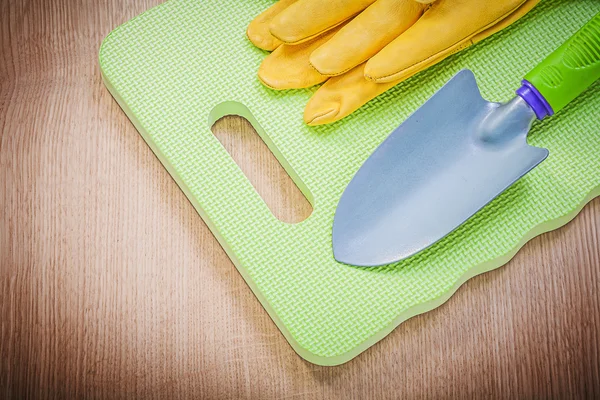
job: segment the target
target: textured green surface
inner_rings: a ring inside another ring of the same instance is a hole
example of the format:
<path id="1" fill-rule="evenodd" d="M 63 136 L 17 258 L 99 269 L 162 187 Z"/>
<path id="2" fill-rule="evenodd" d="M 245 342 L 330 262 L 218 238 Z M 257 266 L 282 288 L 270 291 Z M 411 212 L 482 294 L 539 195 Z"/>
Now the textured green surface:
<path id="1" fill-rule="evenodd" d="M 313 90 L 277 92 L 264 88 L 254 75 L 265 53 L 251 46 L 244 34 L 247 23 L 272 2 L 264 0 L 254 2 L 181 0 L 172 0 L 145 13 L 110 33 L 101 47 L 100 63 L 107 86 L 214 232 L 250 286 L 296 351 L 307 360 L 320 364 L 335 364 L 345 362 L 384 336 L 405 319 L 438 306 L 468 277 L 503 264 L 532 236 L 566 223 L 590 197 L 600 194 L 600 86 L 598 82 L 556 116 L 535 125 L 530 137 L 531 145 L 548 147 L 551 157 L 452 234 L 424 252 L 401 263 L 374 269 L 353 268 L 334 262 L 331 249 L 331 228 L 335 207 L 344 188 L 364 160 L 389 133 L 461 68 L 473 69 L 485 98 L 500 101 L 510 99 L 522 76 L 600 10 L 597 0 L 566 2 L 546 0 L 512 27 L 397 86 L 341 122 L 325 127 L 307 127 L 302 120 L 303 108 Z M 208 127 L 218 118 L 229 113 L 241 114 L 250 120 L 314 206 L 313 214 L 303 222 L 294 225 L 278 222 Z"/>

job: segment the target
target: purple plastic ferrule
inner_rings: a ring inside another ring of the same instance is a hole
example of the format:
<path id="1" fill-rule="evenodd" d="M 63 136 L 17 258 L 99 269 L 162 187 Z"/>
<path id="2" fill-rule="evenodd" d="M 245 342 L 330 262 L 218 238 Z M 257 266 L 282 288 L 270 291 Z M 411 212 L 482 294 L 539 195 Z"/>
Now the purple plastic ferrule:
<path id="1" fill-rule="evenodd" d="M 533 84 L 526 80 L 522 80 L 522 86 L 515 93 L 522 98 L 532 109 L 539 120 L 541 120 L 547 116 L 551 116 L 555 113 L 550 105 L 539 91 L 535 87 Z"/>

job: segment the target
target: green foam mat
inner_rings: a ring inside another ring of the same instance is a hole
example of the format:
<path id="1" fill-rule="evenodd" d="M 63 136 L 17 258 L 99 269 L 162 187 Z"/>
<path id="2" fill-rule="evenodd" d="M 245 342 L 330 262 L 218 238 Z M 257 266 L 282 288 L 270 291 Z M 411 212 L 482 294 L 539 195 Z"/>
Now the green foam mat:
<path id="1" fill-rule="evenodd" d="M 373 269 L 361 269 L 337 263 L 332 256 L 331 231 L 335 208 L 343 191 L 357 169 L 386 136 L 460 69 L 469 68 L 475 73 L 484 98 L 497 101 L 509 100 L 525 74 L 600 10 L 600 3 L 595 0 L 568 1 L 546 0 L 511 27 L 417 75 L 374 100 L 349 117 L 330 126 L 308 127 L 301 121 L 304 106 L 316 88 L 278 92 L 263 87 L 255 74 L 266 53 L 253 47 L 244 35 L 248 22 L 273 2 L 264 0 L 250 2 L 182 0 L 171 0 L 118 27 L 105 40 L 100 51 L 100 63 L 105 83 L 134 124 L 202 216 L 292 347 L 306 360 L 323 366 L 346 362 L 382 338 L 404 320 L 441 305 L 468 278 L 505 264 L 528 239 L 564 224 L 576 215 L 587 201 L 600 194 L 600 86 L 598 82 L 556 116 L 535 124 L 529 138 L 530 144 L 550 149 L 549 158 L 453 233 L 429 249 L 403 262 Z M 238 114 L 249 120 L 314 207 L 312 215 L 300 224 L 287 224 L 277 220 L 210 129 L 214 121 L 227 114 Z"/>

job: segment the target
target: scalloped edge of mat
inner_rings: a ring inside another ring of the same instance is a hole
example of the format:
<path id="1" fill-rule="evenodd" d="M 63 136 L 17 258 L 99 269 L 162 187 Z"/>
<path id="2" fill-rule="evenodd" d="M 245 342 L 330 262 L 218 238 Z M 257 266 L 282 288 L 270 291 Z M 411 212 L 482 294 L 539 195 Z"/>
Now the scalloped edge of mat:
<path id="1" fill-rule="evenodd" d="M 308 362 L 323 366 L 334 366 L 348 362 L 381 340 L 393 331 L 399 325 L 409 319 L 420 314 L 431 311 L 445 303 L 467 281 L 476 276 L 498 268 L 509 262 L 528 241 L 547 232 L 561 228 L 575 218 L 588 203 L 600 195 L 600 185 L 588 193 L 574 210 L 558 218 L 544 222 L 536 226 L 523 236 L 520 242 L 510 251 L 501 256 L 470 268 L 465 274 L 461 276 L 452 288 L 442 296 L 408 309 L 397 317 L 386 327 L 351 350 L 343 354 L 331 357 L 318 356 L 300 346 L 270 306 L 267 300 L 257 288 L 237 258 L 224 239 L 204 212 L 189 189 L 175 172 L 173 167 L 160 152 L 150 137 L 143 128 L 141 123 L 122 100 L 103 71 L 100 62 L 100 67 L 104 84 L 145 141 L 181 189 L 216 238 L 263 307 L 296 353 Z M 266 136 L 262 128 L 245 105 L 234 101 L 221 103 L 214 107 L 210 114 L 209 128 L 220 118 L 231 115 L 236 115 L 247 119 L 263 140 Z M 281 160 L 281 154 L 274 153 L 278 160 Z M 293 176 L 294 182 L 301 182 Z"/>

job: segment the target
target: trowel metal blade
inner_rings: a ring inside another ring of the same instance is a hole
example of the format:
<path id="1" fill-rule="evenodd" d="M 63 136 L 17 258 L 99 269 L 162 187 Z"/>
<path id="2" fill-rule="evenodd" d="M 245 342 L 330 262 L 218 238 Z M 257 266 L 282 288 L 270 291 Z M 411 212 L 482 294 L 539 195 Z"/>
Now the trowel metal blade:
<path id="1" fill-rule="evenodd" d="M 338 261 L 356 266 L 379 266 L 402 260 L 430 246 L 455 229 L 517 180 L 546 158 L 549 151 L 527 145 L 526 136 L 536 115 L 519 96 L 505 104 L 487 102 L 481 96 L 473 74 L 468 70 L 462 70 L 396 129 L 391 134 L 366 161 L 356 174 L 342 195 L 335 214 L 333 228 L 333 254 Z"/>

